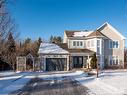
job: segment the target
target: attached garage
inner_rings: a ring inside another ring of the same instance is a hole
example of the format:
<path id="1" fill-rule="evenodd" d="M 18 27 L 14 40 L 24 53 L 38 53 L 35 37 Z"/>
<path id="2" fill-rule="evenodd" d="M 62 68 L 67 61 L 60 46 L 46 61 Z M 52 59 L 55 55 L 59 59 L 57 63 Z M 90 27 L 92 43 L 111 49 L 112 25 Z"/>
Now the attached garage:
<path id="1" fill-rule="evenodd" d="M 44 71 L 65 71 L 69 70 L 69 52 L 61 48 L 57 45 L 52 43 L 41 43 L 39 50 L 39 56 L 41 60 L 41 65 L 40 65 L 41 67 L 40 68 Z"/>
<path id="2" fill-rule="evenodd" d="M 64 71 L 64 67 L 65 69 L 67 65 L 67 58 L 46 58 L 46 71 Z"/>

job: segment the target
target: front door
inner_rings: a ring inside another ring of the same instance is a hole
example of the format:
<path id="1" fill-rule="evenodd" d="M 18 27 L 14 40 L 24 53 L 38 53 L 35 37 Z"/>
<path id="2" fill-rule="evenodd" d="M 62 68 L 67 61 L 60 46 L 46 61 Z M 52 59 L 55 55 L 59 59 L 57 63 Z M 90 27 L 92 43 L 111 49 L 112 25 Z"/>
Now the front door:
<path id="1" fill-rule="evenodd" d="M 83 66 L 83 56 L 74 56 L 73 59 L 73 64 L 74 68 L 82 68 Z"/>

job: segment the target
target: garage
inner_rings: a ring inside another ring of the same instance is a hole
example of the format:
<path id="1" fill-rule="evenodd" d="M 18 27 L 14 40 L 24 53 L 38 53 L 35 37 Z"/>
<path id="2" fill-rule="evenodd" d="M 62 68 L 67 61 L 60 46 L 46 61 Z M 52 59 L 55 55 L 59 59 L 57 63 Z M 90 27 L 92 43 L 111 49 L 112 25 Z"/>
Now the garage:
<path id="1" fill-rule="evenodd" d="M 64 70 L 66 67 L 67 61 L 66 63 L 67 59 L 65 58 L 46 58 L 46 71 L 64 71 Z"/>
<path id="2" fill-rule="evenodd" d="M 39 56 L 41 61 L 40 64 L 40 69 L 44 71 L 68 71 L 69 69 L 69 52 L 63 49 L 57 45 L 53 43 L 41 43 L 39 50 Z"/>

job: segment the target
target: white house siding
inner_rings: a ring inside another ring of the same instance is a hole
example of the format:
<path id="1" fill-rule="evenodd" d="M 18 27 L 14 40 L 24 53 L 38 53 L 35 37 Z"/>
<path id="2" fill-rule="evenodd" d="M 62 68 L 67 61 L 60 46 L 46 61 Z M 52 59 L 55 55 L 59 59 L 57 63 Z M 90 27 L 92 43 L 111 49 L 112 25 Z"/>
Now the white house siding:
<path id="1" fill-rule="evenodd" d="M 67 43 L 68 41 L 68 39 L 66 33 L 64 31 L 63 43 Z"/>
<path id="2" fill-rule="evenodd" d="M 108 26 L 106 27 L 102 30 L 100 31 L 110 39 L 105 40 L 104 45 L 105 46 L 104 49 L 105 59 L 106 57 L 109 61 L 109 56 L 117 56 L 115 55 L 119 56 L 119 62 L 120 60 L 119 64 L 121 65 L 121 63 L 123 67 L 124 65 L 124 39 L 117 33 L 110 27 L 112 26 Z M 109 48 L 109 40 L 114 40 L 115 42 L 115 40 L 119 41 L 119 48 L 115 48 L 113 49 Z"/>
<path id="3" fill-rule="evenodd" d="M 91 38 L 91 39 L 87 39 L 86 42 L 86 49 L 92 50 L 92 51 L 96 52 L 96 40 L 98 39 L 94 38 Z M 94 46 L 91 46 L 91 43 L 93 39 L 94 43 Z M 90 42 L 90 46 L 88 46 L 88 40 Z"/>
<path id="4" fill-rule="evenodd" d="M 68 48 L 74 49 L 75 48 L 80 49 L 84 49 L 85 47 L 85 40 L 71 40 L 70 38 L 68 46 L 70 47 Z M 77 46 L 73 46 L 73 42 L 75 41 L 76 43 L 79 42 L 79 46 L 75 45 Z M 82 42 L 82 46 L 80 46 L 80 42 Z"/>

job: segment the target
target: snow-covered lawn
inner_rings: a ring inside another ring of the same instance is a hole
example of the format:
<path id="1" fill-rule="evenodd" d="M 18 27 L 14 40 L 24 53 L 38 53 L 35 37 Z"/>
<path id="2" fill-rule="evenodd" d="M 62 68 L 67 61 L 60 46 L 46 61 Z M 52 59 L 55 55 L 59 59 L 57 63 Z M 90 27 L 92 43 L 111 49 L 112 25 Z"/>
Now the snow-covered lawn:
<path id="1" fill-rule="evenodd" d="M 91 95 L 123 95 L 127 94 L 127 70 L 105 70 L 107 71 L 103 71 L 100 75 L 99 73 L 99 78 L 96 78 L 96 76 L 89 76 L 88 78 L 87 74 L 82 71 L 68 72 L 57 72 L 53 73 L 45 72 L 30 72 L 18 73 L 11 75 L 13 76 L 9 76 L 1 77 L 0 80 L 0 95 L 6 94 L 10 94 L 9 93 L 22 88 L 29 80 L 36 77 L 41 78 L 47 80 L 51 79 L 52 80 L 56 79 L 59 80 L 63 80 L 64 77 L 67 76 L 71 78 L 72 80 L 76 80 L 83 85 L 89 89 L 88 92 Z"/>
<path id="2" fill-rule="evenodd" d="M 88 77 L 76 78 L 75 76 L 75 79 L 81 83 L 83 85 L 87 87 L 88 87 L 89 91 L 90 94 L 93 95 L 123 95 L 127 94 L 127 70 L 109 70 L 105 71 L 99 75 L 99 78 L 96 78 L 96 76 Z"/>
<path id="3" fill-rule="evenodd" d="M 24 85 L 25 87 L 25 85 L 30 79 L 35 77 L 35 75 L 33 75 L 29 72 L 25 72 L 21 73 L 17 73 L 10 75 L 7 76 L 7 75 L 3 77 L 0 78 L 0 95 L 5 95 L 9 94 L 9 93 L 22 88 Z"/>
<path id="4" fill-rule="evenodd" d="M 1 71 L 0 73 L 0 77 L 6 76 L 13 75 L 17 73 L 18 73 L 20 72 L 8 71 Z"/>

